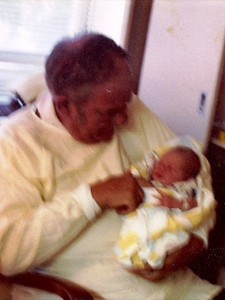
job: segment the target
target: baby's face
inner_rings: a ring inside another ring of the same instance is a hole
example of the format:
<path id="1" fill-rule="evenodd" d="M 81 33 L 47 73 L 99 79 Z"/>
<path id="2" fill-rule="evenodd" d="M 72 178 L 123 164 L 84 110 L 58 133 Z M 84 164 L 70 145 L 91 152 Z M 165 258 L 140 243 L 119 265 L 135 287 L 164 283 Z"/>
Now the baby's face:
<path id="1" fill-rule="evenodd" d="M 186 180 L 188 177 L 185 171 L 187 166 L 187 163 L 185 159 L 181 154 L 174 151 L 167 153 L 161 157 L 161 158 L 156 164 L 153 170 L 152 177 L 153 179 L 158 181 L 162 183 L 163 184 L 170 185 L 176 182 Z"/>

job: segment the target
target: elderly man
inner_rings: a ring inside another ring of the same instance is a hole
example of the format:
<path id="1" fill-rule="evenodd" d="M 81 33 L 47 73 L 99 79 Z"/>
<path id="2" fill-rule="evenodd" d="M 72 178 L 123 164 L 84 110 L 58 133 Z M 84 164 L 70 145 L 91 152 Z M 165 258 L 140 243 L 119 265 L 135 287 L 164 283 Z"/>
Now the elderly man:
<path id="1" fill-rule="evenodd" d="M 147 150 L 161 146 L 175 135 L 132 94 L 132 76 L 126 52 L 107 37 L 96 34 L 85 34 L 80 36 L 63 40 L 55 46 L 46 63 L 46 80 L 49 91 L 34 102 L 34 104 L 16 113 L 2 125 L 0 137 L 1 185 L 0 226 L 0 273 L 8 275 L 35 268 L 72 280 L 95 291 L 107 299 L 207 299 L 208 295 L 216 296 L 220 288 L 203 281 L 183 267 L 198 255 L 207 243 L 207 234 L 213 224 L 213 217 L 193 235 L 189 245 L 177 252 L 168 256 L 164 267 L 161 271 L 143 270 L 133 270 L 138 276 L 125 270 L 116 262 L 113 252 L 113 246 L 120 228 L 121 220 L 120 214 L 125 214 L 134 210 L 143 201 L 143 193 L 137 182 L 127 171 L 130 164 L 141 159 Z M 169 274 L 170 276 L 156 283 L 150 282 Z M 38 299 L 38 296 L 31 292 L 31 299 Z M 210 186 L 209 178 L 205 178 L 205 184 Z"/>

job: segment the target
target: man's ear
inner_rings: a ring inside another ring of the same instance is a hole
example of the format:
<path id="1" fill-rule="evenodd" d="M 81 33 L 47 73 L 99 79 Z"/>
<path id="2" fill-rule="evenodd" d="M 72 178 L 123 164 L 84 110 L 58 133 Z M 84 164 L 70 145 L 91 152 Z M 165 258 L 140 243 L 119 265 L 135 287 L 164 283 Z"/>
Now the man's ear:
<path id="1" fill-rule="evenodd" d="M 69 110 L 69 101 L 67 96 L 54 96 L 53 100 L 56 113 L 60 120 L 61 120 L 66 116 L 68 116 Z"/>

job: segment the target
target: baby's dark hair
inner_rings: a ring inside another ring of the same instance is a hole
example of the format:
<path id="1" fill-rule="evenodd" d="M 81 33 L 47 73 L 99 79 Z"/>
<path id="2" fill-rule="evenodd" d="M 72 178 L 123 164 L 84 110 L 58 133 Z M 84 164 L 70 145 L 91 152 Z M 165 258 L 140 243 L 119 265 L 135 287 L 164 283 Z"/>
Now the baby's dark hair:
<path id="1" fill-rule="evenodd" d="M 190 178 L 195 178 L 199 173 L 201 169 L 201 164 L 200 159 L 196 152 L 190 148 L 185 146 L 178 146 L 174 148 L 174 152 L 175 151 L 179 154 L 185 155 L 185 157 L 188 163 L 187 164 L 186 168 L 187 176 Z"/>

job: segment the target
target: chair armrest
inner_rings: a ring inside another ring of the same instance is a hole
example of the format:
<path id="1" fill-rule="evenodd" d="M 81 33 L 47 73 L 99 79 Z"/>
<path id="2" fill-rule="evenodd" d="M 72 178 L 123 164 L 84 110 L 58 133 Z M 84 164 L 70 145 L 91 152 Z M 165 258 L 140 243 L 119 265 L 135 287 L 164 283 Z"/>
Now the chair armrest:
<path id="1" fill-rule="evenodd" d="M 26 105 L 25 103 L 18 93 L 14 92 L 11 96 L 9 100 L 10 100 L 8 104 L 2 103 L 0 101 L 0 116 L 5 116 L 5 117 L 9 115 L 13 112 Z"/>
<path id="2" fill-rule="evenodd" d="M 48 275 L 29 272 L 25 273 L 8 277 L 0 275 L 0 280 L 2 280 L 12 284 L 17 284 L 46 291 L 57 295 L 61 297 L 65 300 L 94 300 L 93 296 L 86 290 L 82 287 L 70 281 L 66 280 L 56 277 Z"/>

